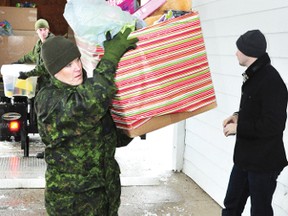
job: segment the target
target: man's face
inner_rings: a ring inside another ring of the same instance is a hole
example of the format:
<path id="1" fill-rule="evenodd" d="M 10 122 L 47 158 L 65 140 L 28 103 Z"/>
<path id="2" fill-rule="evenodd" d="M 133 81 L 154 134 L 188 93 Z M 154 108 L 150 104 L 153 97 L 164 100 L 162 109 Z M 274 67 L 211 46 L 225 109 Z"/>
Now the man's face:
<path id="1" fill-rule="evenodd" d="M 243 66 L 247 67 L 249 64 L 249 57 L 242 53 L 241 51 L 237 50 L 236 55 L 240 65 Z"/>
<path id="2" fill-rule="evenodd" d="M 40 28 L 36 31 L 38 35 L 38 36 L 43 43 L 46 39 L 49 33 L 49 29 L 47 28 Z"/>
<path id="3" fill-rule="evenodd" d="M 82 65 L 80 58 L 77 58 L 75 59 L 63 68 L 57 73 L 55 74 L 55 78 L 56 78 L 62 82 L 70 85 L 75 86 L 79 85 L 83 82 L 83 78 Z"/>

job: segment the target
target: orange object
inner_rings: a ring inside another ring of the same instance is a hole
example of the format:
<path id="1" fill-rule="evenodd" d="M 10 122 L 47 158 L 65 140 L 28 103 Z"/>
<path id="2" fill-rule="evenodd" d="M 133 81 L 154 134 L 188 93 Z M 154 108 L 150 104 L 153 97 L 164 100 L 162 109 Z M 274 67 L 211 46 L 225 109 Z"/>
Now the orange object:
<path id="1" fill-rule="evenodd" d="M 11 132 L 18 132 L 20 128 L 20 123 L 17 121 L 11 121 L 9 124 L 9 128 Z"/>

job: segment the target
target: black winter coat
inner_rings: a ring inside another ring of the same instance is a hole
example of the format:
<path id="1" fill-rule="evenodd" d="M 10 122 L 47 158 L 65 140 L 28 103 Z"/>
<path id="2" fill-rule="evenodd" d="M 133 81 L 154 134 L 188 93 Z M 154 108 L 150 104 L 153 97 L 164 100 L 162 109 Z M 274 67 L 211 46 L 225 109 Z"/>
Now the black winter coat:
<path id="1" fill-rule="evenodd" d="M 285 84 L 277 71 L 270 63 L 270 59 L 267 53 L 259 58 L 251 65 L 247 68 L 246 73 L 249 78 L 242 86 L 242 94 L 240 104 L 236 139 L 236 143 L 234 151 L 234 163 L 243 169 L 253 171 L 280 171 L 288 164 L 283 143 L 283 132 L 285 128 L 287 115 L 286 111 L 287 105 L 287 89 Z"/>

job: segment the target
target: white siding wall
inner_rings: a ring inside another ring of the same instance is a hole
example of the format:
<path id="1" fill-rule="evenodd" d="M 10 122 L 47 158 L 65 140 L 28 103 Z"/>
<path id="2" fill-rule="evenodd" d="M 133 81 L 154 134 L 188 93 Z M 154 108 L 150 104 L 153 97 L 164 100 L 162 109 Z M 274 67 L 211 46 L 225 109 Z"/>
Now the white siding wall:
<path id="1" fill-rule="evenodd" d="M 278 69 L 287 85 L 288 83 L 288 1 L 286 0 L 214 0 L 192 0 L 192 6 L 194 11 L 199 11 L 208 57 L 210 67 L 215 88 L 218 106 L 216 109 L 191 118 L 186 121 L 186 132 L 183 171 L 199 184 L 204 190 L 222 206 L 232 165 L 232 159 L 235 137 L 225 137 L 222 132 L 222 121 L 231 114 L 238 109 L 242 79 L 241 75 L 245 68 L 239 66 L 235 55 L 236 51 L 236 47 L 235 43 L 238 37 L 249 29 L 260 29 L 265 35 L 268 42 L 268 52 L 272 60 L 273 65 Z M 279 177 L 276 192 L 273 200 L 275 216 L 288 216 L 288 169 L 286 168 Z M 287 154 L 288 152 L 288 129 L 286 129 L 284 140 Z M 249 201 L 243 215 L 249 215 Z"/>

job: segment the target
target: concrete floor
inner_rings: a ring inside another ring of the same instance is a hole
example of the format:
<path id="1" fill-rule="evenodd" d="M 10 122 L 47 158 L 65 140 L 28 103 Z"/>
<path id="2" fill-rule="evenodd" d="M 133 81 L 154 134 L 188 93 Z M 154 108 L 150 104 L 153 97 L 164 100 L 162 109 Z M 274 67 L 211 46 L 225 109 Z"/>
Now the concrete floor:
<path id="1" fill-rule="evenodd" d="M 221 216 L 221 207 L 213 200 L 191 179 L 182 173 L 176 173 L 170 170 L 170 147 L 160 142 L 155 142 L 155 139 L 150 139 L 149 133 L 146 140 L 141 140 L 136 137 L 129 146 L 118 149 L 116 153 L 116 158 L 121 168 L 121 178 L 122 186 L 121 205 L 119 211 L 119 216 Z M 30 151 L 30 158 L 23 158 L 23 150 L 21 150 L 19 143 L 9 142 L 0 142 L 0 163 L 1 167 L 0 180 L 0 216 L 18 216 L 23 215 L 36 216 L 45 215 L 44 198 L 44 182 L 45 162 L 35 158 L 35 154 L 43 149 L 43 146 L 38 135 L 31 136 Z M 26 166 L 22 166 L 25 160 Z M 2 166 L 7 163 L 11 165 Z M 161 133 L 160 129 L 157 133 Z"/>

